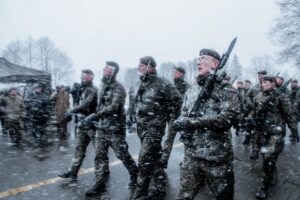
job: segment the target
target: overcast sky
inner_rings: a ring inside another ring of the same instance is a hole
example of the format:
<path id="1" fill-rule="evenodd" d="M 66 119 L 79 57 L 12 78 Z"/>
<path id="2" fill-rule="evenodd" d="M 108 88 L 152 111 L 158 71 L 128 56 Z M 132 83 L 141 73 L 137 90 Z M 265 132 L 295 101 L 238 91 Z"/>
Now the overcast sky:
<path id="1" fill-rule="evenodd" d="M 4 48 L 10 42 L 18 39 L 25 40 L 29 35 L 35 39 L 46 36 L 50 38 L 56 45 L 70 56 L 77 71 L 89 67 L 95 70 L 103 67 L 106 60 L 115 60 L 123 67 L 133 67 L 137 66 L 139 58 L 146 55 L 151 55 L 160 63 L 164 61 L 185 61 L 196 57 L 201 48 L 213 48 L 221 53 L 226 50 L 231 40 L 236 36 L 239 38 L 233 53 L 238 55 L 242 64 L 246 66 L 250 65 L 250 57 L 268 54 L 273 55 L 276 49 L 271 43 L 268 34 L 275 18 L 279 12 L 275 0 L 149 0 L 0 0 L 0 49 Z"/>

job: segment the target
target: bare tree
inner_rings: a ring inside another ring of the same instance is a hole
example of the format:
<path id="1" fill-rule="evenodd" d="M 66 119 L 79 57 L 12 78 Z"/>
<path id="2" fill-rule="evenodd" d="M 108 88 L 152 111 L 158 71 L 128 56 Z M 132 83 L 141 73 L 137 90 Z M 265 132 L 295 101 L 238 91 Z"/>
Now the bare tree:
<path id="1" fill-rule="evenodd" d="M 48 72 L 52 71 L 50 69 L 49 63 L 53 56 L 54 55 L 55 47 L 51 40 L 50 39 L 46 37 L 42 38 L 41 38 L 37 41 L 37 45 L 39 52 L 38 50 L 38 54 L 40 65 L 42 69 L 43 70 Z"/>
<path id="2" fill-rule="evenodd" d="M 243 70 L 243 66 L 241 64 L 237 55 L 234 55 L 230 63 L 225 69 L 227 73 L 227 74 L 233 78 L 234 77 L 238 77 L 240 79 L 244 78 L 243 77 L 243 73 L 242 75 Z"/>
<path id="3" fill-rule="evenodd" d="M 18 65 L 21 65 L 24 59 L 23 54 L 23 46 L 21 41 L 17 40 L 17 41 L 12 42 L 7 45 L 5 50 L 3 50 L 2 55 L 4 57 L 14 63 Z"/>
<path id="4" fill-rule="evenodd" d="M 35 48 L 35 42 L 31 36 L 30 35 L 24 43 L 23 52 L 24 50 L 23 54 L 24 58 L 24 65 L 29 67 L 32 68 L 34 67 L 35 58 L 33 57 L 36 55 Z"/>
<path id="5" fill-rule="evenodd" d="M 300 18 L 300 0 L 278 0 L 278 4 L 281 12 L 281 16 L 276 19 L 275 24 L 272 28 L 270 33 L 273 39 L 273 42 L 280 47 L 279 60 L 282 61 L 291 61 L 295 63 L 300 68 L 300 22 L 299 24 Z"/>
<path id="6" fill-rule="evenodd" d="M 72 62 L 70 58 L 64 53 L 62 53 L 59 51 L 54 51 L 52 56 L 51 67 L 51 71 L 53 83 L 54 85 L 58 85 L 60 83 L 66 83 L 70 81 L 69 79 L 71 77 L 66 75 L 68 74 L 73 74 L 74 72 L 72 68 Z"/>

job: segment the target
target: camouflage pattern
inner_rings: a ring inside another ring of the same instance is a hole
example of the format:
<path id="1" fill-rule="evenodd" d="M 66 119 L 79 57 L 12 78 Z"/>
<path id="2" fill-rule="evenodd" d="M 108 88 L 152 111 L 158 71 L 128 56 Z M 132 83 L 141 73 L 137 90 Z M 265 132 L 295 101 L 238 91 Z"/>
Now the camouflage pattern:
<path id="1" fill-rule="evenodd" d="M 98 106 L 97 111 L 95 115 L 99 118 L 97 127 L 96 142 L 95 170 L 96 178 L 96 182 L 104 182 L 104 175 L 109 171 L 108 160 L 108 150 L 110 146 L 115 153 L 118 159 L 120 159 L 129 172 L 131 177 L 132 181 L 136 181 L 138 170 L 137 166 L 135 162 L 129 153 L 128 149 L 128 145 L 125 139 L 126 134 L 125 125 L 125 113 L 124 106 L 126 95 L 125 89 L 123 87 L 119 82 L 114 79 L 107 83 L 103 83 L 102 87 L 99 91 L 103 93 L 98 95 Z"/>
<path id="2" fill-rule="evenodd" d="M 0 101 L 3 101 L 3 105 L 6 105 L 3 107 L 4 115 L 4 122 L 3 126 L 4 130 L 3 130 L 6 134 L 9 133 L 13 142 L 15 143 L 19 143 L 22 137 L 22 135 L 21 131 L 23 128 L 23 121 L 25 114 L 25 106 L 23 101 L 21 97 L 20 96 L 16 96 L 15 98 L 8 96 L 3 96 Z"/>
<path id="3" fill-rule="evenodd" d="M 71 166 L 69 170 L 73 175 L 77 175 L 82 163 L 85 156 L 86 150 L 91 140 L 94 147 L 95 145 L 95 137 L 96 129 L 87 125 L 83 125 L 79 127 L 78 126 L 77 133 L 78 137 L 75 152 L 75 157 Z M 95 111 L 97 103 L 97 88 L 93 86 L 92 82 L 89 83 L 84 85 L 83 84 L 81 90 L 82 90 L 80 98 L 79 105 L 74 107 L 74 108 L 69 111 L 71 113 L 75 113 L 80 115 L 80 117 L 79 121 L 80 121 L 86 116 L 93 113 Z"/>
<path id="4" fill-rule="evenodd" d="M 292 135 L 296 137 L 298 134 L 298 129 L 296 121 L 294 115 L 292 115 L 292 109 L 290 101 L 288 97 L 285 93 L 277 93 L 275 89 L 261 92 L 254 98 L 254 110 L 248 115 L 255 120 L 256 124 L 255 129 L 256 127 L 255 136 L 257 141 L 258 147 L 263 157 L 263 165 L 262 169 L 264 173 L 262 183 L 262 187 L 267 190 L 271 183 L 274 177 L 274 173 L 276 173 L 276 162 L 279 155 L 283 149 L 284 145 L 285 124 L 287 123 L 291 129 Z M 275 98 L 271 98 L 272 95 Z"/>
<path id="5" fill-rule="evenodd" d="M 185 146 L 185 151 L 184 160 L 181 169 L 181 176 L 180 189 L 178 199 L 193 199 L 197 193 L 198 187 L 205 180 L 209 187 L 215 199 L 233 199 L 233 186 L 234 182 L 233 163 L 232 165 L 233 157 L 232 140 L 230 130 L 233 120 L 240 111 L 237 94 L 235 89 L 224 87 L 217 83 L 216 83 L 211 91 L 211 95 L 204 101 L 204 105 L 198 112 L 202 114 L 202 117 L 188 117 L 188 113 L 193 107 L 200 91 L 209 77 L 206 77 L 193 87 L 187 91 L 182 108 L 181 117 L 177 120 L 186 119 L 189 125 L 188 131 L 192 133 L 192 138 L 191 145 Z"/>
<path id="6" fill-rule="evenodd" d="M 182 102 L 182 98 L 179 92 L 172 84 L 165 80 L 155 75 L 147 75 L 140 89 L 139 89 L 136 115 L 137 123 L 137 133 L 141 143 L 141 148 L 139 154 L 138 164 L 139 168 L 138 184 L 132 199 L 143 199 L 147 197 L 151 177 L 153 177 L 155 188 L 151 192 L 152 194 L 163 195 L 165 194 L 165 177 L 161 160 L 161 153 L 162 151 L 161 142 L 165 132 L 166 123 L 171 120 L 177 117 L 180 111 L 180 106 Z"/>
<path id="7" fill-rule="evenodd" d="M 297 88 L 292 88 L 289 96 L 290 97 L 290 101 L 291 101 L 294 113 L 295 116 L 297 121 L 299 122 L 300 120 L 300 92 L 299 87 L 295 87 Z"/>
<path id="8" fill-rule="evenodd" d="M 165 168 L 167 167 L 167 165 L 173 146 L 173 145 L 176 135 L 177 132 L 173 130 L 171 125 L 173 122 L 174 121 L 170 121 L 168 122 L 166 139 L 163 146 L 163 148 L 162 161 Z M 187 89 L 191 87 L 190 86 L 187 82 L 185 82 L 183 78 L 176 78 L 178 79 L 174 79 L 174 83 L 177 90 L 179 91 L 183 98 Z"/>

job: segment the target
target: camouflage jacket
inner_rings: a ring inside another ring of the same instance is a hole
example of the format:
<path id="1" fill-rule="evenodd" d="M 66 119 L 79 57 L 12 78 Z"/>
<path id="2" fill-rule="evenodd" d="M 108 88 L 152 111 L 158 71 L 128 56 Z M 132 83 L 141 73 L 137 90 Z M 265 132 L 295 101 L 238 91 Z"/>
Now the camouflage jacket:
<path id="1" fill-rule="evenodd" d="M 48 96 L 43 92 L 31 92 L 25 100 L 26 109 L 27 111 L 27 115 L 30 121 L 31 120 L 43 124 L 47 123 L 50 114 L 51 106 L 50 101 Z"/>
<path id="2" fill-rule="evenodd" d="M 2 97 L 2 99 L 1 100 L 5 102 L 4 113 L 5 111 L 5 119 L 8 121 L 21 121 L 25 116 L 25 106 L 23 101 L 21 97 L 20 96 L 16 96 L 16 98 L 6 97 Z"/>
<path id="3" fill-rule="evenodd" d="M 182 96 L 178 91 L 171 83 L 164 79 L 155 75 L 151 76 L 147 76 L 138 91 L 137 98 L 136 110 L 136 114 L 137 126 L 141 125 L 145 126 L 146 123 L 149 129 L 144 131 L 152 130 L 155 126 L 155 129 L 164 129 L 166 126 L 166 122 L 171 119 L 176 119 L 180 113 L 180 109 L 182 102 Z M 162 137 L 161 133 L 152 133 L 155 134 L 160 134 L 156 137 Z M 144 137 L 145 133 L 141 133 L 140 137 Z"/>
<path id="4" fill-rule="evenodd" d="M 292 109 L 291 103 L 288 97 L 285 93 L 280 93 L 275 90 L 260 92 L 254 99 L 254 108 L 249 115 L 251 117 L 255 120 L 256 124 L 256 128 L 258 128 L 264 132 L 267 136 L 272 135 L 285 136 L 285 124 L 287 123 L 291 131 L 293 136 L 298 136 L 298 131 L 297 122 Z"/>
<path id="5" fill-rule="evenodd" d="M 119 82 L 114 79 L 107 83 L 103 83 L 99 89 L 98 98 L 97 104 L 98 103 L 96 114 L 98 118 L 99 116 L 99 127 L 102 129 L 107 129 L 119 131 L 121 134 L 125 133 L 125 112 L 124 107 L 126 96 L 126 92 L 124 88 Z"/>
<path id="6" fill-rule="evenodd" d="M 76 106 L 69 111 L 71 113 L 77 113 L 86 116 L 90 114 L 95 112 L 97 104 L 97 88 L 92 85 L 94 84 L 91 83 L 85 86 L 82 86 L 80 94 L 81 94 L 79 104 L 80 105 Z"/>
<path id="7" fill-rule="evenodd" d="M 196 112 L 201 114 L 200 117 L 190 117 L 192 128 L 192 146 L 185 148 L 185 154 L 190 156 L 212 161 L 222 162 L 223 161 L 232 161 L 233 159 L 232 141 L 230 129 L 231 128 L 233 119 L 240 113 L 239 101 L 236 92 L 235 88 L 221 87 L 221 84 L 216 83 L 213 88 L 209 96 L 209 98 L 204 101 L 204 106 Z M 199 83 L 188 90 L 185 96 L 184 103 L 183 101 L 181 116 L 186 118 L 193 107 L 198 96 L 207 78 L 203 82 Z"/>
<path id="8" fill-rule="evenodd" d="M 174 79 L 174 83 L 176 88 L 180 93 L 183 97 L 188 88 L 190 88 L 190 85 L 186 82 L 185 82 L 183 78 L 177 78 L 179 79 Z"/>
<path id="9" fill-rule="evenodd" d="M 299 95 L 296 94 L 299 92 L 299 88 L 298 87 L 296 88 L 291 89 L 290 94 L 289 92 L 289 97 L 291 101 L 292 105 L 297 101 L 297 98 L 299 98 Z"/>

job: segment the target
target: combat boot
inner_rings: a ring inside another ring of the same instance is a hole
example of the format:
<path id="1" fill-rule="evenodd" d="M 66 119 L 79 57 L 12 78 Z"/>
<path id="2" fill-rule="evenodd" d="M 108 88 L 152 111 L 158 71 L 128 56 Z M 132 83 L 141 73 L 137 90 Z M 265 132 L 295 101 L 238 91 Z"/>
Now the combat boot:
<path id="1" fill-rule="evenodd" d="M 251 161 L 252 160 L 254 160 L 258 159 L 259 154 L 258 156 L 258 150 L 252 150 L 252 152 L 250 156 Z"/>
<path id="2" fill-rule="evenodd" d="M 270 182 L 270 184 L 274 186 L 275 185 L 277 185 L 278 181 L 278 176 L 277 171 L 275 168 L 274 174 Z"/>
<path id="3" fill-rule="evenodd" d="M 76 181 L 77 179 L 77 173 L 76 175 L 74 174 L 70 171 L 68 171 L 68 172 L 57 175 L 62 178 L 71 178 L 72 181 Z"/>
<path id="4" fill-rule="evenodd" d="M 260 188 L 258 192 L 256 194 L 256 199 L 261 200 L 263 200 L 267 198 L 268 194 L 266 189 L 262 188 Z"/>
<path id="5" fill-rule="evenodd" d="M 96 183 L 95 184 L 91 189 L 87 190 L 86 195 L 86 196 L 90 197 L 98 195 L 105 191 L 105 186 L 104 182 L 101 181 Z"/>

